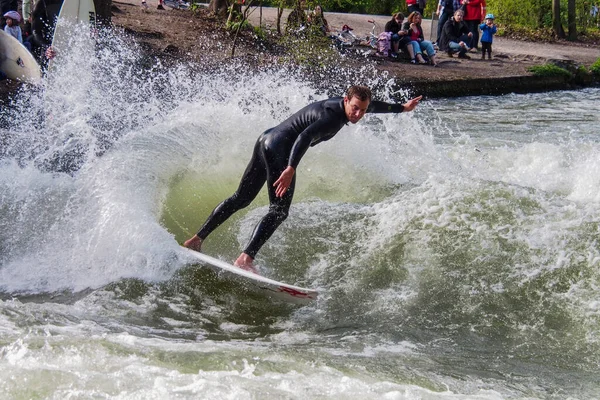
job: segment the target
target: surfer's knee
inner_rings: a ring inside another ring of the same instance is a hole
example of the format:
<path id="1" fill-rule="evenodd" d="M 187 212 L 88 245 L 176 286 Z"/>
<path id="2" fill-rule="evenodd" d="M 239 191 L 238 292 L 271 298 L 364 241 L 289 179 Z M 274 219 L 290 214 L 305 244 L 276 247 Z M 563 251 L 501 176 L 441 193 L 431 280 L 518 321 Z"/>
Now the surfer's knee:
<path id="1" fill-rule="evenodd" d="M 287 218 L 289 214 L 289 207 L 273 206 L 271 206 L 269 212 L 274 218 L 277 224 L 278 225 L 287 219 Z"/>
<path id="2" fill-rule="evenodd" d="M 252 199 L 249 199 L 244 196 L 241 195 L 237 192 L 230 197 L 223 201 L 223 205 L 227 208 L 231 208 L 235 210 L 236 211 L 244 208 L 248 206 L 252 201 Z"/>

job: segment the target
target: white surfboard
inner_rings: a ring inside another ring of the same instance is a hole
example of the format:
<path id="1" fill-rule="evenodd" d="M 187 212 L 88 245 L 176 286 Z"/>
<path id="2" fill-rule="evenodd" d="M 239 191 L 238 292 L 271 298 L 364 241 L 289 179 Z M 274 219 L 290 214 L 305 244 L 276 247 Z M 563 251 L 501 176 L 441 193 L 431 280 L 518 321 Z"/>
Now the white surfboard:
<path id="1" fill-rule="evenodd" d="M 68 52 L 70 47 L 69 43 L 72 35 L 79 35 L 84 34 L 88 36 L 90 40 L 90 44 L 93 45 L 93 41 L 96 34 L 97 25 L 96 24 L 96 14 L 93 0 L 64 0 L 56 22 L 52 42 L 52 46 L 55 50 L 57 54 L 57 58 L 64 57 Z M 77 31 L 75 28 L 82 23 L 89 23 L 89 33 Z M 49 71 L 54 63 L 54 59 L 49 61 Z"/>
<path id="2" fill-rule="evenodd" d="M 235 280 L 244 284 L 251 288 L 255 289 L 267 296 L 283 301 L 296 304 L 305 305 L 317 299 L 318 295 L 317 291 L 313 289 L 304 288 L 276 281 L 242 269 L 210 256 L 182 247 L 186 255 L 191 256 L 210 267 L 221 276 L 226 278 Z"/>
<path id="3" fill-rule="evenodd" d="M 15 38 L 11 35 L 1 30 L 0 31 L 0 70 L 4 72 L 10 80 L 11 79 L 36 84 L 41 81 L 41 71 L 39 65 L 31 53 Z"/>

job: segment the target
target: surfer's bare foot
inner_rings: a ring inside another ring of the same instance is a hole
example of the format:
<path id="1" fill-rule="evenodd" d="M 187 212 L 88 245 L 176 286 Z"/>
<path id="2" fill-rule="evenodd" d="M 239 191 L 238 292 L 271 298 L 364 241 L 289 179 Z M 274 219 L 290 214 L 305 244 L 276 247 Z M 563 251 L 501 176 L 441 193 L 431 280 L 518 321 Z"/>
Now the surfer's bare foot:
<path id="1" fill-rule="evenodd" d="M 242 253 L 237 259 L 234 263 L 234 266 L 238 267 L 244 270 L 254 273 L 258 275 L 258 272 L 256 268 L 253 264 L 254 259 L 245 253 Z"/>
<path id="2" fill-rule="evenodd" d="M 184 242 L 183 246 L 196 251 L 201 253 L 202 239 L 195 235 L 193 237 Z"/>

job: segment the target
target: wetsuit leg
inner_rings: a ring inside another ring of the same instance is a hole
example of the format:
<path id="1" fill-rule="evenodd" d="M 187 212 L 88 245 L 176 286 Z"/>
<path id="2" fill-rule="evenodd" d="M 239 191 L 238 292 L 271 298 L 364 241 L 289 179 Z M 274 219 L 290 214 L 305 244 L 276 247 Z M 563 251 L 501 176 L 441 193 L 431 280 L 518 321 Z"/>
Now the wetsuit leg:
<path id="1" fill-rule="evenodd" d="M 253 258 L 282 222 L 287 218 L 292 201 L 295 187 L 295 174 L 288 190 L 283 197 L 277 197 L 275 193 L 276 188 L 272 185 L 280 176 L 287 166 L 289 157 L 288 152 L 283 149 L 277 150 L 278 149 L 268 150 L 265 151 L 265 161 L 267 164 L 267 181 L 270 204 L 268 212 L 260 221 L 255 228 L 249 242 L 244 251 L 247 254 Z"/>
<path id="2" fill-rule="evenodd" d="M 228 219 L 232 215 L 239 210 L 248 206 L 258 194 L 267 179 L 267 167 L 264 161 L 264 151 L 260 139 L 255 145 L 253 155 L 243 175 L 238 188 L 232 196 L 221 203 L 215 208 L 197 234 L 201 239 L 205 239 L 210 233 Z"/>

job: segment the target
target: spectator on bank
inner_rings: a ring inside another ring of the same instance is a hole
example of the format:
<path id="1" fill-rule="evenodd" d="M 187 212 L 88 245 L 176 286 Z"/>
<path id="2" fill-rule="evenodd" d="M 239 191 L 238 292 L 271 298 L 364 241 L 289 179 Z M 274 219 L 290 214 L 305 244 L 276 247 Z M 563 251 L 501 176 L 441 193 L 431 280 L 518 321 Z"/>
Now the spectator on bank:
<path id="1" fill-rule="evenodd" d="M 458 58 L 468 59 L 470 58 L 466 53 L 469 51 L 472 38 L 472 34 L 467 27 L 463 20 L 464 12 L 460 9 L 454 12 L 454 16 L 445 23 L 443 29 L 439 45 L 440 50 L 446 51 L 449 57 L 453 57 L 453 53 L 458 52 Z"/>
<path id="2" fill-rule="evenodd" d="M 404 20 L 404 15 L 399 12 L 394 14 L 391 20 L 386 23 L 384 31 L 392 34 L 391 38 L 392 50 L 392 57 L 398 54 L 401 49 L 410 55 L 411 63 L 415 64 L 415 54 L 407 31 L 402 29 L 402 27 Z"/>
<path id="3" fill-rule="evenodd" d="M 22 33 L 21 29 L 19 25 L 21 18 L 20 14 L 16 11 L 7 11 L 3 16 L 5 20 L 6 24 L 4 28 L 4 31 L 18 40 L 23 45 L 23 40 Z"/>
<path id="4" fill-rule="evenodd" d="M 2 16 L 5 18 L 6 24 L 3 31 L 14 37 L 22 44 L 31 52 L 31 45 L 28 41 L 24 41 L 22 31 L 20 27 L 21 15 L 16 11 L 9 11 Z"/>
<path id="5" fill-rule="evenodd" d="M 497 33 L 497 28 L 495 24 L 495 18 L 493 14 L 487 14 L 485 17 L 485 22 L 479 26 L 482 32 L 481 41 L 482 49 L 482 60 L 485 59 L 485 54 L 487 50 L 488 55 L 488 59 L 492 60 L 492 49 L 493 35 Z"/>
<path id="6" fill-rule="evenodd" d="M 47 49 L 51 44 L 53 37 L 55 23 L 61 8 L 63 0 L 41 0 L 36 2 L 31 15 L 32 45 L 32 52 L 43 68 L 47 60 L 45 54 Z"/>
<path id="7" fill-rule="evenodd" d="M 321 31 L 326 36 L 330 31 L 330 29 L 327 21 L 324 17 L 321 5 L 317 5 L 311 14 L 307 18 L 307 22 L 317 30 Z"/>
<path id="8" fill-rule="evenodd" d="M 424 58 L 422 52 L 426 53 L 430 63 L 434 66 L 437 66 L 437 61 L 435 55 L 435 50 L 432 43 L 428 40 L 424 40 L 423 30 L 421 26 L 422 20 L 422 15 L 418 12 L 412 12 L 407 19 L 408 21 L 404 23 L 403 29 L 407 31 L 415 54 L 415 60 L 421 64 L 426 64 L 427 62 Z"/>
<path id="9" fill-rule="evenodd" d="M 3 15 L 2 16 L 6 13 L 10 11 L 17 11 L 18 7 L 18 3 L 17 0 L 0 0 L 0 15 Z M 6 22 L 4 17 L 0 18 L 0 29 L 4 29 Z"/>
<path id="10" fill-rule="evenodd" d="M 436 15 L 438 16 L 438 23 L 437 28 L 436 43 L 439 44 L 443 27 L 447 20 L 449 20 L 453 15 L 455 10 L 460 9 L 461 5 L 461 0 L 439 0 L 438 7 L 436 11 Z"/>
<path id="11" fill-rule="evenodd" d="M 23 21 L 29 21 L 31 14 L 31 0 L 23 0 L 22 5 L 22 13 Z"/>
<path id="12" fill-rule="evenodd" d="M 483 17 L 486 13 L 486 5 L 485 0 L 463 0 L 464 7 L 465 13 L 463 19 L 472 35 L 472 46 L 478 51 L 479 35 L 479 25 L 483 22 Z"/>
<path id="13" fill-rule="evenodd" d="M 426 0 L 406 0 L 406 2 L 408 10 L 409 15 L 413 12 L 419 12 L 422 16 L 426 5 Z"/>
<path id="14" fill-rule="evenodd" d="M 286 32 L 291 32 L 303 30 L 301 29 L 306 26 L 307 22 L 307 16 L 304 9 L 305 2 L 302 0 L 297 1 L 295 6 L 288 16 L 286 26 Z"/>

